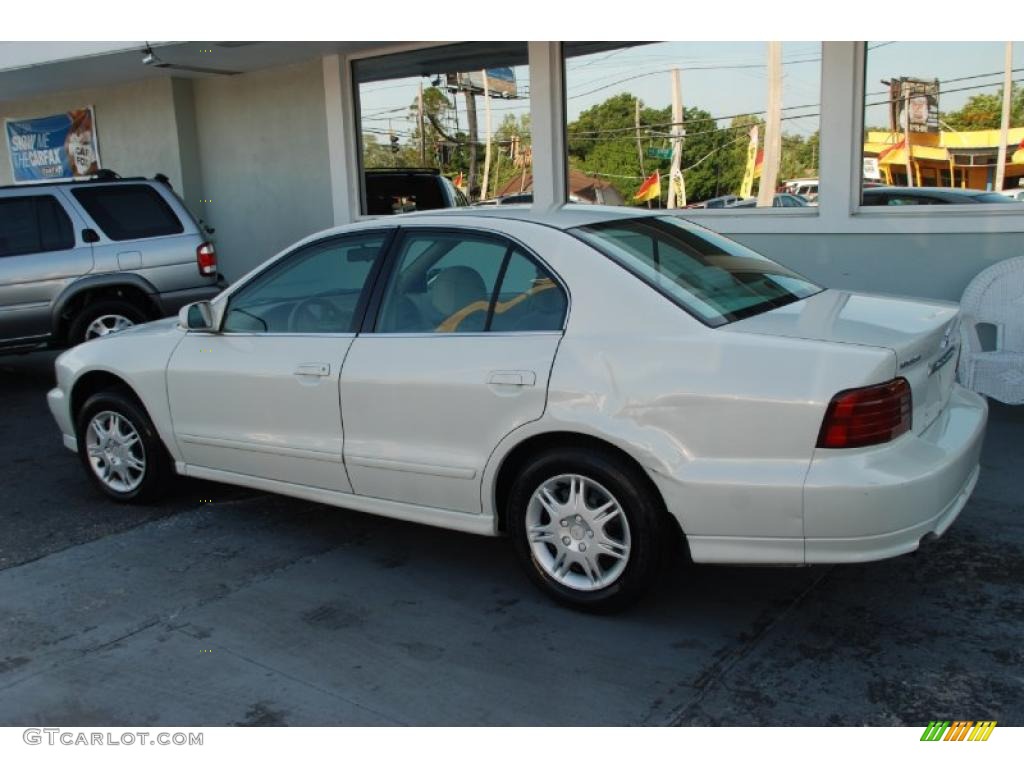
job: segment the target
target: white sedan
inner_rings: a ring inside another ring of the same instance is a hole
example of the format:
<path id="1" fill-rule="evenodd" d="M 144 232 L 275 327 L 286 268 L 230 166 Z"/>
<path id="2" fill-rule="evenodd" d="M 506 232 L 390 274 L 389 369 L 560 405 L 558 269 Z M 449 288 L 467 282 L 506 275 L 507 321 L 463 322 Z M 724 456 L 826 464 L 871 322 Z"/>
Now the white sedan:
<path id="1" fill-rule="evenodd" d="M 606 611 L 630 603 L 652 583 L 668 543 L 682 541 L 695 563 L 801 564 L 870 561 L 911 551 L 951 526 L 975 485 L 987 412 L 985 401 L 954 383 L 959 341 L 957 305 L 826 290 L 730 240 L 672 215 L 589 206 L 544 213 L 503 205 L 489 211 L 437 212 L 370 221 L 318 233 L 270 259 L 212 301 L 188 305 L 180 315 L 77 346 L 60 356 L 49 404 L 65 440 L 98 488 L 116 501 L 150 501 L 178 474 L 255 488 L 356 510 L 481 534 L 509 536 L 533 580 L 554 597 L 575 607 Z"/>

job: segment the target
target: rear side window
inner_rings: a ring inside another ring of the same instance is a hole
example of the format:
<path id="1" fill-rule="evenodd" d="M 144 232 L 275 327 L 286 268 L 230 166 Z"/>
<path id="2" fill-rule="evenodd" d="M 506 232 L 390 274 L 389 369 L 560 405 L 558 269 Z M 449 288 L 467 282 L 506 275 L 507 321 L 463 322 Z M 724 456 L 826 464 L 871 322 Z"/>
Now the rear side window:
<path id="1" fill-rule="evenodd" d="M 382 174 L 366 173 L 367 214 L 371 215 L 387 215 L 422 210 L 440 209 L 448 207 L 438 177 L 431 174 Z"/>
<path id="2" fill-rule="evenodd" d="M 184 232 L 184 227 L 173 210 L 157 191 L 146 185 L 119 185 L 74 189 L 72 193 L 110 240 L 119 241 L 178 234 Z"/>
<path id="3" fill-rule="evenodd" d="M 68 250 L 75 246 L 72 224 L 59 202 L 51 195 L 41 195 L 0 199 L 0 257 L 24 254 Z"/>
<path id="4" fill-rule="evenodd" d="M 800 300 L 820 291 L 818 286 L 765 257 L 713 232 L 673 217 L 646 217 L 611 221 L 573 229 L 584 240 L 677 304 L 710 326 L 718 326 Z"/>

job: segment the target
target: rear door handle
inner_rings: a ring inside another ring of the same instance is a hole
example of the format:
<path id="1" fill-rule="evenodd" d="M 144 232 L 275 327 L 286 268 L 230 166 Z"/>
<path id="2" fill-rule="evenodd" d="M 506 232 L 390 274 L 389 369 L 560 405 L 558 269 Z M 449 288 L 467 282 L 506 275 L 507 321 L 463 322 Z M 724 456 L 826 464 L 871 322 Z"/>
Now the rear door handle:
<path id="1" fill-rule="evenodd" d="M 299 365 L 294 372 L 294 375 L 305 376 L 327 377 L 330 373 L 330 365 L 325 363 L 304 363 Z"/>
<path id="2" fill-rule="evenodd" d="M 534 386 L 536 382 L 536 375 L 534 371 L 518 370 L 513 370 L 509 371 L 490 371 L 488 378 L 488 384 L 510 386 Z"/>

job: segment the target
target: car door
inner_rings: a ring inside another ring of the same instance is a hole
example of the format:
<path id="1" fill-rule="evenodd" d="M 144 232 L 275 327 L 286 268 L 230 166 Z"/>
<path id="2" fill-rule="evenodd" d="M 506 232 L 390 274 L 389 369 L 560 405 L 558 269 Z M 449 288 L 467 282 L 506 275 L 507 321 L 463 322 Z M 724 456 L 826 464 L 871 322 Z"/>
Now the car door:
<path id="1" fill-rule="evenodd" d="M 189 332 L 172 354 L 167 371 L 168 394 L 176 441 L 186 464 L 346 493 L 352 490 L 343 463 L 343 433 L 338 386 L 341 369 L 368 298 L 368 285 L 392 230 L 384 229 L 330 237 L 302 246 L 277 261 L 228 295 L 219 332 Z"/>
<path id="2" fill-rule="evenodd" d="M 480 485 L 485 462 L 501 438 L 518 427 L 542 416 L 550 370 L 564 327 L 568 300 L 564 287 L 537 257 L 507 239 L 470 230 L 402 227 L 382 276 L 363 331 L 353 342 L 342 371 L 341 396 L 346 435 L 344 455 L 355 494 L 468 513 L 481 512 Z"/>
<path id="3" fill-rule="evenodd" d="M 91 245 L 79 240 L 80 222 L 76 225 L 53 192 L 26 190 L 23 195 L 0 197 L 0 345 L 16 346 L 44 339 L 52 332 L 51 304 L 54 298 L 69 281 L 91 270 L 93 263 Z"/>

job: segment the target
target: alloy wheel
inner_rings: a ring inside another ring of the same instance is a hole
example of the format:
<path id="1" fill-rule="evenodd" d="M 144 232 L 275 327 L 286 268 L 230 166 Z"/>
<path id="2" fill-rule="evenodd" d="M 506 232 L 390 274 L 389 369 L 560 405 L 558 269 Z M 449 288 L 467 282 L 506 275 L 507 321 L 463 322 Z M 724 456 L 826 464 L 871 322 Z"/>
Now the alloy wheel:
<path id="1" fill-rule="evenodd" d="M 85 438 L 88 461 L 97 478 L 108 488 L 119 493 L 131 493 L 142 483 L 146 470 L 146 455 L 140 435 L 135 426 L 122 414 L 108 410 L 99 412 L 90 419 Z"/>
<path id="2" fill-rule="evenodd" d="M 87 326 L 84 337 L 86 341 L 108 335 L 125 329 L 131 327 L 135 324 L 131 319 L 122 315 L 114 314 L 105 314 L 96 318 Z"/>
<path id="3" fill-rule="evenodd" d="M 577 474 L 566 474 L 553 477 L 542 483 L 532 495 L 525 516 L 526 535 L 535 562 L 548 576 L 564 586 L 581 591 L 595 591 L 611 585 L 621 576 L 629 560 L 631 544 L 629 524 L 623 509 L 616 499 L 604 486 L 590 478 Z"/>

